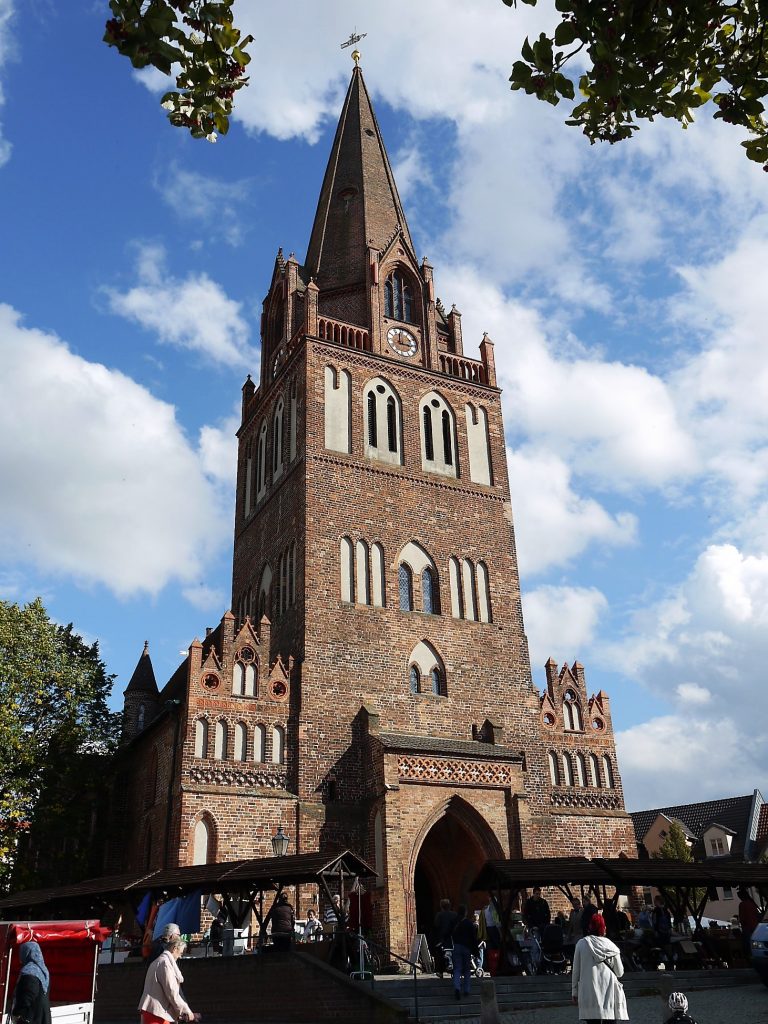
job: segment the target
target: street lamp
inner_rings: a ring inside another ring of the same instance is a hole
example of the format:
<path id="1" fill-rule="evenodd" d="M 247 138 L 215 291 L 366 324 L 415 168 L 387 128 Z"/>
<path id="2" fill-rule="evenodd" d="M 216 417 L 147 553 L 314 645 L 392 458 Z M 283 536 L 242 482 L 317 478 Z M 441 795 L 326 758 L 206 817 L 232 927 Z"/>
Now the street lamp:
<path id="1" fill-rule="evenodd" d="M 283 830 L 282 825 L 279 825 L 276 834 L 271 837 L 273 852 L 276 857 L 281 857 L 286 855 L 290 841 L 290 837 Z"/>

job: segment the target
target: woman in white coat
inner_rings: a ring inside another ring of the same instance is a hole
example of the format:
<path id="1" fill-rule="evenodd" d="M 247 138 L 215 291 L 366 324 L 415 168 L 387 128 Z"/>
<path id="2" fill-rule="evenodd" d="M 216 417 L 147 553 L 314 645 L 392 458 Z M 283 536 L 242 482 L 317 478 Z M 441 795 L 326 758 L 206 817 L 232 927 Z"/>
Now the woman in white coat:
<path id="1" fill-rule="evenodd" d="M 186 943 L 177 935 L 169 940 L 167 949 L 150 964 L 146 975 L 144 989 L 139 1006 L 142 1024 L 170 1024 L 175 1021 L 199 1022 L 202 1016 L 192 1011 L 181 994 L 182 975 L 176 963 L 186 949 Z"/>
<path id="2" fill-rule="evenodd" d="M 605 937 L 606 927 L 604 917 L 599 913 L 594 913 L 589 924 L 589 934 L 577 942 L 575 949 L 572 973 L 572 996 L 579 1009 L 579 1019 L 589 1023 L 624 1021 L 629 1019 L 624 991 L 619 979 L 624 974 L 619 948 L 610 940 Z"/>

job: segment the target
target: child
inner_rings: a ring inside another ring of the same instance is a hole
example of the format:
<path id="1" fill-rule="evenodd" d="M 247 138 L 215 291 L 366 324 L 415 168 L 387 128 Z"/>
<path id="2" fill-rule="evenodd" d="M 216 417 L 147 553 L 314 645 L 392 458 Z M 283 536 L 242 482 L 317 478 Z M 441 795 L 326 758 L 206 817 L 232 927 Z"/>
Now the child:
<path id="1" fill-rule="evenodd" d="M 688 1013 L 688 1001 L 685 995 L 680 992 L 673 992 L 669 997 L 668 1003 L 669 1009 L 673 1011 L 672 1015 L 664 1024 L 698 1024 Z"/>

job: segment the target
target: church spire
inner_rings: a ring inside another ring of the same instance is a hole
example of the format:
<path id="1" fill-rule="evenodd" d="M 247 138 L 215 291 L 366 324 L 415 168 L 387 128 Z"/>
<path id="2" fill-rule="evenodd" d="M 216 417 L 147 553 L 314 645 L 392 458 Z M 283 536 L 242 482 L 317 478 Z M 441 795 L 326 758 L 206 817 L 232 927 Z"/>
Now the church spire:
<path id="1" fill-rule="evenodd" d="M 400 228 L 406 244 L 413 254 L 413 246 L 387 154 L 360 68 L 356 63 L 345 100 L 324 179 L 307 252 L 306 269 L 315 279 L 321 291 L 364 282 L 369 246 L 382 251 Z"/>

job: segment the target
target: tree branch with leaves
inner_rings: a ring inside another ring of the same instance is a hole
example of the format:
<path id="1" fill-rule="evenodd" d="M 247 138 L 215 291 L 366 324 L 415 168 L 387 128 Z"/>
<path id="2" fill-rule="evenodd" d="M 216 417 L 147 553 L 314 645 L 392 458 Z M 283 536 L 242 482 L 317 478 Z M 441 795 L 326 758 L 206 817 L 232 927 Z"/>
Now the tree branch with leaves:
<path id="1" fill-rule="evenodd" d="M 553 0 L 562 19 L 551 36 L 543 31 L 533 43 L 526 39 L 510 76 L 512 87 L 553 105 L 576 96 L 569 65 L 581 53 L 586 57 L 586 67 L 577 79 L 581 100 L 573 108 L 565 124 L 580 127 L 592 144 L 600 140 L 615 143 L 631 137 L 638 128 L 637 120 L 653 121 L 656 116 L 679 120 L 684 128 L 694 120 L 694 111 L 710 102 L 717 107 L 714 117 L 743 128 L 751 137 L 741 143 L 749 159 L 762 163 L 768 172 L 768 128 L 763 101 L 768 93 L 768 54 L 766 50 L 765 19 L 768 8 L 763 0 L 742 0 L 734 4 L 717 0 Z M 508 6 L 517 7 L 517 0 L 502 0 Z M 521 0 L 534 7 L 538 0 Z"/>
<path id="2" fill-rule="evenodd" d="M 188 129 L 193 137 L 215 142 L 218 134 L 228 133 L 235 92 L 247 84 L 245 69 L 251 58 L 244 50 L 254 37 L 243 37 L 233 23 L 232 7 L 235 0 L 110 0 L 109 5 L 113 16 L 106 24 L 104 41 L 129 58 L 135 68 L 155 67 L 167 76 L 175 72 L 176 90 L 167 92 L 160 101 L 173 125 Z"/>

